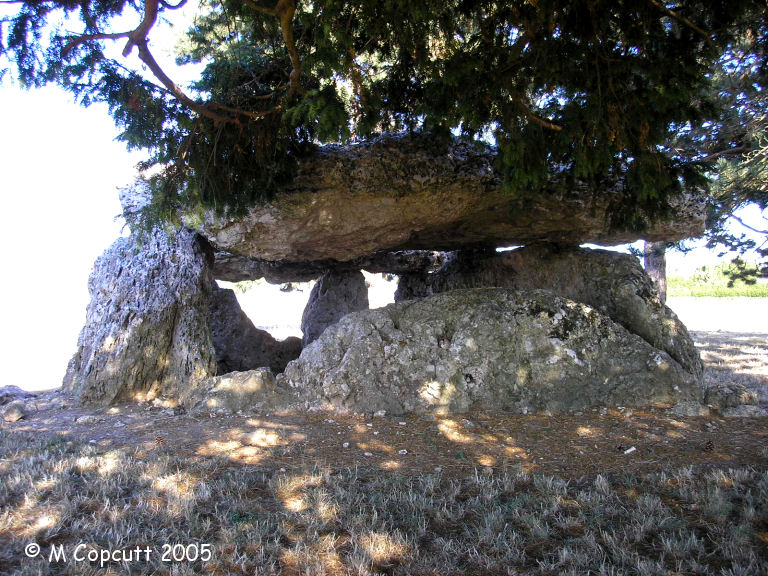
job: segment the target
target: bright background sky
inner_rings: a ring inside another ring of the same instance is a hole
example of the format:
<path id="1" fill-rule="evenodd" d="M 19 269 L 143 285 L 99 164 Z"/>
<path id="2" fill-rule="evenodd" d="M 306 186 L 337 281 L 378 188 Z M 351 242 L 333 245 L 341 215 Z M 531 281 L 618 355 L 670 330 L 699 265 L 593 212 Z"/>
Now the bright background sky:
<path id="1" fill-rule="evenodd" d="M 72 96 L 55 87 L 26 91 L 6 81 L 0 88 L 0 168 L 3 206 L 0 238 L 5 256 L 5 266 L 0 293 L 1 318 L 0 341 L 4 377 L 0 385 L 13 384 L 29 390 L 54 388 L 60 385 L 67 363 L 74 352 L 88 301 L 87 282 L 93 262 L 123 232 L 117 189 L 129 185 L 135 175 L 135 165 L 143 156 L 127 153 L 123 144 L 115 141 L 118 132 L 103 105 L 85 109 L 74 104 Z M 690 270 L 713 261 L 713 255 L 704 249 L 684 256 L 669 254 L 668 269 Z"/>

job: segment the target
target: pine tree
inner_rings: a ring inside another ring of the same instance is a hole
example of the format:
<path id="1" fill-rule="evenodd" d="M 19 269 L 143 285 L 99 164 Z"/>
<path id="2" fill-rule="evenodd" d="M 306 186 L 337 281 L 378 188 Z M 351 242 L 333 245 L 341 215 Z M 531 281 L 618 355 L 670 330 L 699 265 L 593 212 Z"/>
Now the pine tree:
<path id="1" fill-rule="evenodd" d="M 706 237 L 708 246 L 735 253 L 741 258 L 746 252 L 754 252 L 763 259 L 762 266 L 768 268 L 768 218 L 756 228 L 748 225 L 733 213 L 746 205 L 755 204 L 764 212 L 768 207 L 768 6 L 763 6 L 753 12 L 748 11 L 736 25 L 732 41 L 725 45 L 722 54 L 714 64 L 711 72 L 712 92 L 718 102 L 719 116 L 703 124 L 683 127 L 677 135 L 678 140 L 673 146 L 691 149 L 697 156 L 690 158 L 707 166 L 710 179 L 710 205 Z M 728 270 L 733 277 L 754 282 L 756 269 L 739 261 Z M 750 229 L 751 235 L 735 235 L 732 231 L 734 221 Z"/>
<path id="2" fill-rule="evenodd" d="M 671 196 L 705 184 L 700 141 L 679 139 L 677 147 L 669 145 L 681 127 L 698 125 L 719 114 L 709 72 L 726 47 L 735 43 L 746 18 L 765 12 L 764 2 L 745 0 L 526 0 L 504 1 L 476 0 L 363 0 L 356 2 L 333 0 L 201 0 L 200 14 L 179 48 L 178 62 L 205 65 L 198 82 L 180 88 L 155 59 L 150 40 L 160 18 L 172 19 L 180 5 L 162 0 L 10 0 L 0 26 L 0 48 L 9 69 L 26 87 L 55 82 L 72 92 L 81 103 L 106 102 L 129 148 L 143 148 L 151 153 L 145 167 L 159 167 L 144 182 L 153 190 L 153 213 L 169 220 L 179 207 L 241 210 L 276 193 L 292 179 L 297 159 L 323 144 L 363 141 L 384 133 L 407 130 L 430 133 L 436 143 L 452 137 L 490 141 L 496 146 L 496 168 L 510 194 L 540 194 L 549 179 L 595 182 L 616 179 L 624 195 L 612 211 L 616 226 L 638 225 L 637 212 L 663 213 Z M 112 57 L 106 46 L 122 43 L 122 57 Z"/>

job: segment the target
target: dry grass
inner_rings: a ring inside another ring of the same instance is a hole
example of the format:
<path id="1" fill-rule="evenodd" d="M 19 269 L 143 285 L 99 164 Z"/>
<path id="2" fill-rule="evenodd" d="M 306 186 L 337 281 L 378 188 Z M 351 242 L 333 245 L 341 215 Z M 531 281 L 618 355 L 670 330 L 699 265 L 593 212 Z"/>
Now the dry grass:
<path id="1" fill-rule="evenodd" d="M 128 451 L 107 451 L 60 437 L 38 438 L 25 433 L 5 432 L 0 440 L 0 566 L 3 574 L 406 574 L 768 574 L 768 471 L 753 468 L 702 470 L 687 468 L 645 475 L 623 474 L 567 480 L 553 476 L 528 474 L 518 468 L 475 473 L 459 480 L 439 473 L 408 476 L 361 469 L 336 470 L 312 468 L 287 472 L 252 466 L 234 466 L 229 459 L 211 457 L 183 458 L 164 452 L 139 460 Z M 70 551 L 80 542 L 96 549 L 118 550 L 149 546 L 155 550 L 148 561 L 96 564 L 26 559 L 23 548 L 34 540 L 46 554 L 54 544 Z M 164 563 L 159 556 L 163 544 L 212 544 L 213 559 Z"/>
<path id="2" fill-rule="evenodd" d="M 382 418 L 325 414 L 256 414 L 210 419 L 124 406 L 96 412 L 54 403 L 16 424 L 0 424 L 0 575 L 74 574 L 355 575 L 380 574 L 449 575 L 460 574 L 691 574 L 768 575 L 768 418 L 728 419 L 717 417 L 678 418 L 661 411 L 598 410 L 562 416 L 471 413 L 463 416 Z M 743 384 L 765 399 L 768 344 L 762 335 L 693 334 L 709 370 L 709 384 Z M 150 557 L 104 564 L 73 561 L 71 555 L 78 543 L 98 551 L 151 547 Z M 212 559 L 163 562 L 163 545 L 183 544 L 192 555 L 205 543 L 212 546 Z M 68 563 L 26 558 L 24 548 L 35 541 L 46 556 L 56 546 L 70 554 Z M 86 413 L 92 417 L 87 423 L 73 421 Z"/>
<path id="3" fill-rule="evenodd" d="M 725 386 L 733 384 L 742 385 L 757 393 L 761 403 L 768 404 L 768 333 L 692 332 L 697 348 L 706 366 L 707 384 Z"/>

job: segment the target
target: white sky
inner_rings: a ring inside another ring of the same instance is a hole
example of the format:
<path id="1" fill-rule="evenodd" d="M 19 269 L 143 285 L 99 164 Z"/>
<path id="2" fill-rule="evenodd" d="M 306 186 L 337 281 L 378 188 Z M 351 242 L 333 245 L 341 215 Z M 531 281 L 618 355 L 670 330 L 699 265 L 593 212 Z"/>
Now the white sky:
<path id="1" fill-rule="evenodd" d="M 87 281 L 93 261 L 120 235 L 122 223 L 113 220 L 121 211 L 116 188 L 131 183 L 138 156 L 128 154 L 122 144 L 114 141 L 117 132 L 104 107 L 85 109 L 74 105 L 71 96 L 55 88 L 27 92 L 6 85 L 0 88 L 0 124 L 3 134 L 0 140 L 0 167 L 3 207 L 0 240 L 5 258 L 0 303 L 2 310 L 0 333 L 4 379 L 0 385 L 13 384 L 30 389 L 51 388 L 60 385 L 69 357 L 73 354 L 88 300 Z"/>
<path id="2" fill-rule="evenodd" d="M 76 349 L 77 336 L 82 326 L 88 301 L 87 282 L 93 262 L 121 233 L 122 221 L 114 221 L 121 210 L 116 189 L 130 183 L 135 175 L 134 165 L 142 158 L 140 154 L 128 154 L 123 144 L 115 141 L 118 132 L 103 105 L 85 109 L 74 104 L 72 96 L 54 87 L 28 92 L 6 82 L 0 88 L 0 185 L 2 189 L 2 219 L 0 238 L 5 256 L 0 301 L 0 346 L 4 376 L 0 386 L 11 384 L 30 390 L 59 387 L 69 359 Z M 692 268 L 711 261 L 713 256 L 706 250 L 684 256 L 670 254 L 669 269 Z"/>

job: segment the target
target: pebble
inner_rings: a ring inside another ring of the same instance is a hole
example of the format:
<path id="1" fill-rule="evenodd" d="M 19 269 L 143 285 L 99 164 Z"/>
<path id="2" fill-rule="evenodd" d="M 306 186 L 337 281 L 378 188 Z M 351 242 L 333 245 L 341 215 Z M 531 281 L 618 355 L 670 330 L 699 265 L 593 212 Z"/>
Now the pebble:
<path id="1" fill-rule="evenodd" d="M 408 451 L 404 449 L 402 449 L 398 451 L 399 456 L 400 455 L 407 455 L 408 453 Z"/>
<path id="2" fill-rule="evenodd" d="M 84 424 L 93 424 L 97 423 L 101 421 L 101 419 L 94 415 L 83 415 L 75 419 L 75 423 Z"/>

